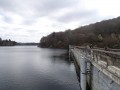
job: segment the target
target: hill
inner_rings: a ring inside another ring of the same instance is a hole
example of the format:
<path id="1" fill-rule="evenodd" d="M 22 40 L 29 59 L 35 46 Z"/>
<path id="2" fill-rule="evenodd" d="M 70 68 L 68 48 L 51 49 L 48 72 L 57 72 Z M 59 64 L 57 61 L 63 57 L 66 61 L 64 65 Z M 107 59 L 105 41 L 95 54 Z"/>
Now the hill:
<path id="1" fill-rule="evenodd" d="M 97 22 L 93 24 L 88 25 L 77 28 L 73 30 L 69 30 L 71 29 L 64 31 L 66 32 L 54 32 L 45 37 L 41 37 L 43 38 L 40 40 L 39 46 L 45 48 L 68 48 L 68 45 L 80 45 L 78 46 L 90 45 L 98 47 L 102 47 L 102 48 L 106 47 L 111 48 L 120 48 L 120 17 L 112 19 L 101 21 L 102 22 Z"/>

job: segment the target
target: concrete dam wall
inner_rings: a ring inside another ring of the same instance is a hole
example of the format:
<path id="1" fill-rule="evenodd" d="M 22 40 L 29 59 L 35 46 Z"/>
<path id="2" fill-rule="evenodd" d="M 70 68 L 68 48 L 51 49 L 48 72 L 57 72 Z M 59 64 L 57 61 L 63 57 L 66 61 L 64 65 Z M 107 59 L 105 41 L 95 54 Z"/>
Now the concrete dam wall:
<path id="1" fill-rule="evenodd" d="M 88 85 L 89 86 L 91 90 L 120 90 L 120 50 L 106 50 L 95 48 L 94 49 L 83 47 L 73 46 L 69 46 L 69 52 L 70 56 L 72 56 L 73 57 L 75 62 L 76 62 L 78 66 L 80 71 L 78 72 L 80 72 L 79 76 L 80 78 L 80 82 L 81 90 L 87 90 Z"/>

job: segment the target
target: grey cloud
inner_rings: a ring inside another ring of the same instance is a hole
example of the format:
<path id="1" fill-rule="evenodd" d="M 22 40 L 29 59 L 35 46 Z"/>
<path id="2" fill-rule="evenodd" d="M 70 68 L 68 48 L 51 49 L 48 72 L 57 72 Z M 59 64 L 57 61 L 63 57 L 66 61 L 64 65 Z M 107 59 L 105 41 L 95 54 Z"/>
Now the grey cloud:
<path id="1" fill-rule="evenodd" d="M 80 1 L 78 0 L 0 0 L 0 9 L 9 11 L 13 12 L 20 13 L 25 10 L 26 10 L 27 13 L 27 10 L 31 10 L 31 12 L 37 13 L 34 15 L 38 14 L 38 16 L 44 15 L 48 15 L 50 13 L 58 10 L 63 8 L 70 7 L 74 6 L 75 5 Z"/>
<path id="2" fill-rule="evenodd" d="M 56 14 L 55 13 L 55 12 L 60 10 L 64 8 L 67 8 L 75 6 L 78 4 L 79 0 L 0 0 L 0 12 L 3 11 L 3 13 L 7 11 L 8 12 L 14 13 L 19 15 L 23 17 L 24 19 L 22 24 L 28 25 L 32 25 L 38 17 L 48 16 L 52 13 Z M 12 19 L 8 16 L 4 15 L 4 18 L 5 22 L 10 23 L 12 22 Z"/>
<path id="3" fill-rule="evenodd" d="M 11 16 L 6 15 L 4 11 L 0 10 L 0 15 L 4 17 L 3 18 L 4 21 L 10 23 L 8 22 L 12 22 L 12 18 L 9 17 Z"/>
<path id="4" fill-rule="evenodd" d="M 3 10 L 8 11 L 12 11 L 17 10 L 15 9 L 19 6 L 16 5 L 16 1 L 14 0 L 0 0 L 0 10 L 1 10 L 5 11 Z"/>
<path id="5" fill-rule="evenodd" d="M 94 10 L 90 11 L 84 10 L 85 11 L 81 10 L 82 11 L 78 10 L 80 11 L 73 11 L 69 13 L 66 13 L 64 16 L 58 17 L 56 19 L 61 22 L 66 22 L 67 23 L 73 21 L 78 21 L 92 17 L 97 16 L 98 13 Z"/>
<path id="6" fill-rule="evenodd" d="M 43 14 L 47 15 L 52 12 L 59 11 L 61 9 L 74 6 L 78 3 L 78 0 L 43 0 L 43 1 L 38 3 L 36 6 L 36 10 L 39 10 L 37 11 Z M 40 4 L 39 5 L 39 3 L 40 3 Z"/>
<path id="7" fill-rule="evenodd" d="M 0 7 L 4 8 L 8 7 L 7 8 L 9 7 L 9 9 L 11 5 L 12 7 L 12 3 L 11 0 L 0 0 Z"/>
<path id="8" fill-rule="evenodd" d="M 6 26 L 2 26 L 1 28 L 0 26 L 0 30 L 5 30 L 9 28 Z"/>
<path id="9" fill-rule="evenodd" d="M 78 0 L 0 0 L 0 12 L 2 11 L 3 13 L 7 11 L 8 12 L 12 12 L 20 15 L 24 18 L 23 23 L 23 24 L 28 25 L 30 25 L 36 21 L 34 20 L 38 17 L 47 16 L 49 16 L 50 13 L 54 13 L 55 11 L 59 11 L 60 9 L 68 7 L 72 7 L 72 6 L 77 4 Z M 4 15 L 4 18 L 5 22 L 10 23 L 12 22 L 12 19 L 8 16 Z M 27 11 L 29 10 L 30 12 Z"/>
<path id="10" fill-rule="evenodd" d="M 24 19 L 22 23 L 24 25 L 32 25 L 34 22 L 35 24 L 35 22 L 37 18 L 36 17 L 34 18 L 24 18 Z"/>
<path id="11" fill-rule="evenodd" d="M 40 31 L 33 30 L 29 30 L 26 32 L 31 33 L 38 33 Z"/>
<path id="12" fill-rule="evenodd" d="M 8 23 L 11 23 L 12 22 L 12 18 L 11 18 L 8 16 L 4 16 L 4 21 Z"/>

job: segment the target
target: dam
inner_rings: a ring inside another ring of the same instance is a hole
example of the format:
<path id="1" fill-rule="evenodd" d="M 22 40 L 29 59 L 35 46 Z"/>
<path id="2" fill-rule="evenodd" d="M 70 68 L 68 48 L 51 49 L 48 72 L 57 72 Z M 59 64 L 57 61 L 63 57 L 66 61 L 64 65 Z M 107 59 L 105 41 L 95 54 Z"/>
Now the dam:
<path id="1" fill-rule="evenodd" d="M 88 90 L 88 86 L 90 90 L 120 90 L 120 50 L 118 49 L 109 49 L 95 48 L 85 47 L 75 46 L 71 46 L 70 44 L 69 49 L 69 56 L 74 60 L 75 64 L 79 69 L 76 70 L 80 73 L 78 75 L 80 83 L 81 90 Z"/>

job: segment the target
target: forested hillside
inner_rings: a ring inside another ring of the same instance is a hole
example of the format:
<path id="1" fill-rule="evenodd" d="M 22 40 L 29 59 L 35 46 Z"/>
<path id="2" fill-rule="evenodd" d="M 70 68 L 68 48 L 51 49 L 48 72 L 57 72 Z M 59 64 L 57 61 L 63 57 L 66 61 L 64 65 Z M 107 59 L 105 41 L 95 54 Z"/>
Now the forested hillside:
<path id="1" fill-rule="evenodd" d="M 0 46 L 12 46 L 16 45 L 16 42 L 14 41 L 9 40 L 11 39 L 7 40 L 2 40 L 0 37 Z"/>
<path id="2" fill-rule="evenodd" d="M 105 20 L 100 22 L 96 22 L 96 23 L 84 26 L 77 28 L 74 30 L 67 30 L 64 32 L 54 32 L 49 35 L 45 37 L 42 37 L 42 40 L 41 38 L 39 46 L 47 48 L 68 48 L 69 45 L 79 45 L 81 46 L 86 45 L 90 45 L 100 47 L 116 48 L 120 48 L 120 17 L 112 19 L 108 20 Z"/>

